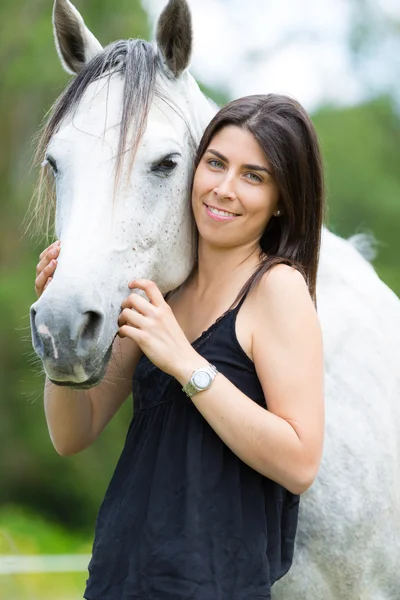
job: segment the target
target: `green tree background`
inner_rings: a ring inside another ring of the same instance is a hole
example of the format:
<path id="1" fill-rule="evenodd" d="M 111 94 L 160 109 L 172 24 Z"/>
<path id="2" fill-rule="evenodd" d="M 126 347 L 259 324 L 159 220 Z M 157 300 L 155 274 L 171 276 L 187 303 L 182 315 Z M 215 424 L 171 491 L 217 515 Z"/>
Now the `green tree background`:
<path id="1" fill-rule="evenodd" d="M 33 153 L 32 139 L 49 108 L 68 81 L 55 52 L 51 24 L 52 0 L 33 0 L 23 3 L 12 0 L 2 0 L 0 7 L 0 66 L 1 70 L 0 99 L 0 163 L 1 215 L 0 230 L 1 274 L 0 306 L 1 324 L 0 353 L 1 362 L 0 383 L 0 529 L 13 527 L 16 507 L 91 536 L 97 510 L 121 449 L 133 407 L 129 400 L 91 448 L 77 456 L 62 458 L 56 454 L 49 438 L 43 411 L 43 374 L 31 348 L 29 322 L 29 306 L 35 299 L 33 286 L 38 255 L 47 242 L 23 236 L 22 224 L 34 186 L 35 173 L 29 168 Z M 378 242 L 378 254 L 373 263 L 379 275 L 396 293 L 400 294 L 400 239 L 398 233 L 400 222 L 400 117 L 393 98 L 389 94 L 352 108 L 322 107 L 312 116 L 320 136 L 326 164 L 328 185 L 329 227 L 343 238 L 360 231 L 372 231 Z M 150 29 L 147 17 L 139 0 L 77 0 L 77 5 L 89 27 L 103 44 L 124 37 L 148 37 Z M 368 41 L 369 29 L 364 27 L 364 34 L 354 35 L 355 54 L 363 51 L 362 39 Z M 0 551 L 9 552 L 11 547 L 0 536 Z M 224 98 L 223 94 L 207 90 L 220 103 Z"/>

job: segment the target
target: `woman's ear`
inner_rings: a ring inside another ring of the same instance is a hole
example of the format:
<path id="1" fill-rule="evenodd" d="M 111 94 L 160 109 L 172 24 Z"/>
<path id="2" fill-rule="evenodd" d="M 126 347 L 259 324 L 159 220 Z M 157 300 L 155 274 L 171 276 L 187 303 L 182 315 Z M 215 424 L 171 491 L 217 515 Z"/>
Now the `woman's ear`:
<path id="1" fill-rule="evenodd" d="M 69 0 L 55 0 L 53 10 L 53 28 L 56 48 L 63 67 L 69 73 L 77 75 L 89 61 L 102 51 L 102 46 L 86 26 L 80 14 Z"/>

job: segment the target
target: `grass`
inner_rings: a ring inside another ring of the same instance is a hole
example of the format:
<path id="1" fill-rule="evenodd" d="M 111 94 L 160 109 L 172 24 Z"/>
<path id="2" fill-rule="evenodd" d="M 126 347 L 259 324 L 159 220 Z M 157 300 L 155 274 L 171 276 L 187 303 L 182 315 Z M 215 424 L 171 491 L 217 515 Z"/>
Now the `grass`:
<path id="1" fill-rule="evenodd" d="M 0 509 L 0 556 L 11 555 L 74 554 L 90 554 L 92 541 L 69 531 L 58 524 L 49 522 L 34 514 L 13 506 L 5 506 Z M 80 573 L 35 573 L 4 575 L 0 575 L 1 600 L 78 600 L 82 598 L 88 572 Z"/>

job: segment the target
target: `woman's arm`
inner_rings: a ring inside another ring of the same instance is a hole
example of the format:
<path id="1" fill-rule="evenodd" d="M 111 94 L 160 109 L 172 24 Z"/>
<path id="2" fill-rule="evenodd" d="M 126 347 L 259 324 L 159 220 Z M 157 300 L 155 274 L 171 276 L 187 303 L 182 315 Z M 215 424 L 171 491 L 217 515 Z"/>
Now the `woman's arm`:
<path id="1" fill-rule="evenodd" d="M 55 448 L 60 455 L 66 455 L 78 453 L 92 444 L 122 404 L 130 394 L 132 377 L 142 353 L 138 345 L 132 339 L 121 339 L 117 336 L 114 340 L 110 360 L 103 380 L 96 386 L 88 390 L 77 390 L 55 385 L 46 376 L 44 390 L 44 401 L 45 413 L 50 436 Z M 57 240 L 43 251 L 40 255 L 36 269 L 35 290 L 39 298 L 51 280 L 57 267 L 57 259 L 59 255 L 61 242 Z"/>
<path id="2" fill-rule="evenodd" d="M 286 265 L 278 265 L 265 275 L 251 298 L 254 323 L 252 350 L 255 366 L 268 406 L 268 412 L 240 391 L 222 374 L 218 375 L 209 389 L 193 396 L 192 401 L 218 435 L 245 463 L 269 478 L 279 483 L 293 493 L 300 494 L 310 486 L 316 477 L 322 454 L 324 426 L 324 398 L 323 351 L 322 334 L 317 314 L 303 277 L 298 271 Z M 179 365 L 174 375 L 183 386 L 190 378 L 193 370 L 207 364 L 206 360 L 193 350 L 183 365 Z"/>
<path id="3" fill-rule="evenodd" d="M 103 380 L 96 386 L 87 390 L 81 391 L 53 385 L 46 377 L 44 396 L 45 413 L 50 436 L 56 451 L 63 456 L 78 453 L 90 446 L 97 438 L 123 403 L 130 395 L 132 388 L 132 377 L 142 353 L 140 349 L 132 340 L 116 337 L 113 343 L 112 354 Z"/>

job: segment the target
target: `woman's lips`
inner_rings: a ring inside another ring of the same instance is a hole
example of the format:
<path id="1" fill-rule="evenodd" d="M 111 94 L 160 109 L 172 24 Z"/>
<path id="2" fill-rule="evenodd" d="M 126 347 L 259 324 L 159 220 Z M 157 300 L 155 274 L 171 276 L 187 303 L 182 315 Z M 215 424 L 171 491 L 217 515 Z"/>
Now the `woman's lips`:
<path id="1" fill-rule="evenodd" d="M 239 215 L 232 214 L 231 216 L 226 216 L 213 213 L 208 205 L 204 204 L 207 213 L 210 218 L 216 221 L 231 221 L 237 218 Z"/>

